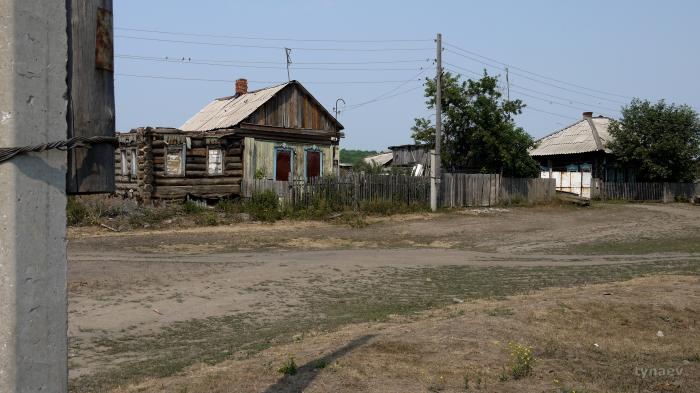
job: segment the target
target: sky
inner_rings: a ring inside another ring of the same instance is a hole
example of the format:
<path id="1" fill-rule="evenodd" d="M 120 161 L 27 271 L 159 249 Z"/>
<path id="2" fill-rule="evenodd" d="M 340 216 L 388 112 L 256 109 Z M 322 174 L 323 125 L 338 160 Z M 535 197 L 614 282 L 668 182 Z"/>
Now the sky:
<path id="1" fill-rule="evenodd" d="M 694 1 L 518 1 L 366 1 L 308 0 L 300 1 L 148 0 L 115 0 L 114 5 L 115 45 L 115 78 L 117 130 L 122 132 L 141 126 L 178 127 L 213 99 L 234 94 L 234 80 L 246 77 L 252 90 L 287 81 L 285 48 L 291 48 L 291 78 L 300 81 L 331 113 L 340 97 L 338 119 L 346 128 L 342 148 L 385 150 L 388 146 L 411 143 L 411 128 L 416 117 L 434 117 L 434 111 L 426 108 L 422 85 L 425 77 L 435 77 L 436 33 L 443 35 L 443 68 L 471 79 L 486 69 L 490 74 L 501 75 L 501 86 L 506 93 L 505 68 L 509 67 L 510 97 L 522 99 L 527 106 L 515 122 L 537 139 L 579 120 L 582 112 L 593 111 L 595 115 L 619 117 L 621 107 L 635 97 L 700 107 L 700 53 L 697 42 L 700 32 L 700 2 Z"/>

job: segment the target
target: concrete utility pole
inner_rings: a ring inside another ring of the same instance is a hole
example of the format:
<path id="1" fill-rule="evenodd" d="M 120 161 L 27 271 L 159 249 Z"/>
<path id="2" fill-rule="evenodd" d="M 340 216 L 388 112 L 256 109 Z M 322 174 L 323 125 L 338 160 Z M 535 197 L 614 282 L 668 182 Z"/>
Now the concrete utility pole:
<path id="1" fill-rule="evenodd" d="M 437 45 L 436 63 L 437 67 L 436 78 L 436 115 L 435 148 L 431 157 L 431 207 L 432 212 L 438 210 L 438 197 L 440 185 L 441 169 L 441 131 L 442 126 L 441 115 L 442 109 L 441 105 L 442 87 L 442 36 L 438 32 L 436 41 Z"/>
<path id="2" fill-rule="evenodd" d="M 67 391 L 67 331 L 66 184 L 66 151 L 51 150 L 17 157 L 0 165 L 0 389 L 3 393 L 40 392 L 63 393 Z M 0 147 L 24 146 L 67 139 L 67 17 L 66 0 L 0 0 Z"/>

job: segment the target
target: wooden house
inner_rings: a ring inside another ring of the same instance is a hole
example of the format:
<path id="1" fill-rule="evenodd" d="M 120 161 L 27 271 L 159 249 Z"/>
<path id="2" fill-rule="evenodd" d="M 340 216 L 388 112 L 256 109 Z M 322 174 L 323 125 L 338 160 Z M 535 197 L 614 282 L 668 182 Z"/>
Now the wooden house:
<path id="1" fill-rule="evenodd" d="M 593 117 L 592 112 L 584 112 L 581 120 L 536 141 L 534 148 L 530 150 L 530 154 L 540 165 L 542 178 L 555 178 L 557 190 L 574 193 L 586 197 L 590 197 L 594 179 L 599 179 L 606 182 L 617 182 L 634 181 L 635 173 L 633 169 L 620 166 L 606 145 L 613 139 L 608 130 L 611 119 L 603 116 Z"/>
<path id="2" fill-rule="evenodd" d="M 243 179 L 262 178 L 281 181 L 312 178 L 337 173 L 339 162 L 339 142 L 343 135 L 343 127 L 299 82 L 294 81 L 254 91 L 247 92 L 247 80 L 239 79 L 236 83 L 236 95 L 216 99 L 178 128 L 139 128 L 119 136 L 119 148 L 115 152 L 117 194 L 136 197 L 146 202 L 156 199 L 183 199 L 190 197 L 209 199 L 240 196 Z"/>

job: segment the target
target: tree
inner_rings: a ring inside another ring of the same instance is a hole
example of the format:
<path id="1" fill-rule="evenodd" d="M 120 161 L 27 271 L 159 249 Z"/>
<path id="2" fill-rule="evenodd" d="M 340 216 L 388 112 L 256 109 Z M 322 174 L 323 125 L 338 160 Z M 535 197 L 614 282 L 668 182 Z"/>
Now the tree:
<path id="1" fill-rule="evenodd" d="M 684 105 L 667 104 L 662 100 L 654 104 L 646 100 L 634 99 L 629 106 L 622 107 L 622 120 L 610 122 L 609 132 L 614 139 L 607 145 L 620 162 L 638 169 L 637 178 L 646 181 L 686 182 L 695 180 L 697 172 L 697 161 L 700 156 L 700 120 L 697 113 L 691 107 Z"/>
<path id="2" fill-rule="evenodd" d="M 498 90 L 498 77 L 489 76 L 484 70 L 484 76 L 478 80 L 460 81 L 461 76 L 445 72 L 442 77 L 443 85 L 442 92 L 443 126 L 441 160 L 447 171 L 475 171 L 483 173 L 502 173 L 509 176 L 520 177 L 536 177 L 539 172 L 539 166 L 530 156 L 527 150 L 534 145 L 533 138 L 521 128 L 515 125 L 514 116 L 520 114 L 525 106 L 521 100 L 503 100 L 502 95 Z M 428 118 L 416 118 L 412 136 L 416 143 L 426 143 L 434 146 L 435 127 Z M 425 93 L 427 108 L 432 109 L 435 105 L 436 82 L 427 78 Z"/>

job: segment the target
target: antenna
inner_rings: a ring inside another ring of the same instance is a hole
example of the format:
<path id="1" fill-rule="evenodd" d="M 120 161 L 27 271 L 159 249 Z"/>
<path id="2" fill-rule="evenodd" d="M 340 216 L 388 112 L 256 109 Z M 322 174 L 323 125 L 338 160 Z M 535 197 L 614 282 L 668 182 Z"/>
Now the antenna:
<path id="1" fill-rule="evenodd" d="M 346 105 L 346 103 L 343 98 L 339 98 L 336 100 L 336 104 L 334 108 L 333 109 L 335 112 L 335 117 L 337 121 L 339 111 L 339 107 L 338 103 L 341 102 L 345 105 Z"/>
<path id="2" fill-rule="evenodd" d="M 292 49 L 290 48 L 285 47 L 286 61 L 287 71 L 288 77 L 288 81 L 291 81 L 290 72 L 290 66 L 292 63 L 291 57 L 291 53 Z"/>

